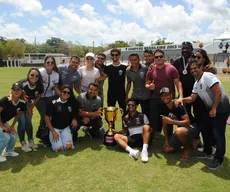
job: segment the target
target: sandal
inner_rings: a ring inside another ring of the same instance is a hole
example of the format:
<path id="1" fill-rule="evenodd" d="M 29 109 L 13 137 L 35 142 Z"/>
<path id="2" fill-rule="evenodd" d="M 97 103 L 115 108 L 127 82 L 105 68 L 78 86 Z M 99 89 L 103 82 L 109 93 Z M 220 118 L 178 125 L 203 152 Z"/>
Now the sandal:
<path id="1" fill-rule="evenodd" d="M 180 160 L 182 161 L 189 160 L 190 156 L 188 155 L 186 155 L 182 154 Z"/>

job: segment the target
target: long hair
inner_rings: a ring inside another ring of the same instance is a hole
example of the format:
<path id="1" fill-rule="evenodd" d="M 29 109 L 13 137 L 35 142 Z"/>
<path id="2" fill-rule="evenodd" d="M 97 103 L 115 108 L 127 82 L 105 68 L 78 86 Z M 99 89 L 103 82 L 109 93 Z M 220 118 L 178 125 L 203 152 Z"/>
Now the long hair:
<path id="1" fill-rule="evenodd" d="M 203 66 L 207 66 L 207 65 L 211 64 L 211 62 L 208 56 L 206 51 L 204 49 L 200 49 L 196 51 L 196 53 L 200 53 L 204 58 L 205 60 Z"/>
<path id="2" fill-rule="evenodd" d="M 29 76 L 32 70 L 33 71 L 34 70 L 35 71 L 39 74 L 38 81 L 36 83 L 36 87 L 37 87 L 42 91 L 40 92 L 44 92 L 43 82 L 41 74 L 38 68 L 33 68 L 35 67 L 31 68 L 30 69 L 27 74 L 27 79 L 26 79 L 30 84 Z"/>
<path id="3" fill-rule="evenodd" d="M 45 65 L 48 59 L 51 58 L 53 60 L 54 64 L 54 66 L 52 70 L 53 70 L 58 73 L 58 69 L 55 58 L 52 56 L 46 56 L 44 60 L 44 68 L 45 66 Z"/>

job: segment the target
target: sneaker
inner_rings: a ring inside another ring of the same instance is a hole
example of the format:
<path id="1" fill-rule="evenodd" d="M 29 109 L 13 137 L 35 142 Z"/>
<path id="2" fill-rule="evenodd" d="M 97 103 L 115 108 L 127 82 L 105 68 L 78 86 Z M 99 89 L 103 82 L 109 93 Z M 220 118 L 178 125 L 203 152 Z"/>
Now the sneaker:
<path id="1" fill-rule="evenodd" d="M 24 144 L 21 148 L 21 150 L 25 152 L 29 152 L 33 150 L 27 146 L 29 145 Z"/>
<path id="2" fill-rule="evenodd" d="M 148 162 L 148 152 L 146 151 L 142 151 L 141 158 L 142 162 L 144 163 Z"/>
<path id="3" fill-rule="evenodd" d="M 10 156 L 15 157 L 19 155 L 19 154 L 13 151 L 9 152 L 4 152 L 4 156 Z"/>
<path id="4" fill-rule="evenodd" d="M 129 153 L 129 156 L 135 158 L 133 159 L 137 160 L 140 154 L 139 150 L 134 150 L 134 152 L 133 153 Z"/>
<path id="5" fill-rule="evenodd" d="M 212 146 L 212 154 L 213 156 L 216 152 L 216 147 L 214 146 Z"/>
<path id="6" fill-rule="evenodd" d="M 202 152 L 202 153 L 197 154 L 196 157 L 196 158 L 203 159 L 213 160 L 213 156 L 211 155 L 207 155 L 207 154 Z"/>
<path id="7" fill-rule="evenodd" d="M 215 170 L 219 168 L 223 167 L 223 164 L 219 162 L 217 161 L 219 160 L 214 159 L 213 162 L 205 166 L 207 167 L 207 168 L 211 170 Z"/>
<path id="8" fill-rule="evenodd" d="M 6 157 L 0 155 L 0 162 L 4 162 L 7 161 Z"/>
<path id="9" fill-rule="evenodd" d="M 91 134 L 89 132 L 89 127 L 83 126 L 82 125 L 82 130 L 85 134 L 89 136 L 90 139 L 93 139 Z"/>
<path id="10" fill-rule="evenodd" d="M 38 145 L 33 142 L 35 141 L 31 140 L 28 145 L 29 148 L 36 149 L 38 148 Z"/>

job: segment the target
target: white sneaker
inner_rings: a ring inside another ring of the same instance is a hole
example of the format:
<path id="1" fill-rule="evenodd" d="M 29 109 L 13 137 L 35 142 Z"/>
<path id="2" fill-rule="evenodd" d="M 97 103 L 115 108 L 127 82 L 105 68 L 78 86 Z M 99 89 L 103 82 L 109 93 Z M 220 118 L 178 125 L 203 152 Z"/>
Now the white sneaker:
<path id="1" fill-rule="evenodd" d="M 15 157 L 19 155 L 19 154 L 13 151 L 9 152 L 4 152 L 4 156 L 10 156 Z"/>
<path id="2" fill-rule="evenodd" d="M 142 151 L 141 158 L 142 162 L 146 163 L 147 161 L 148 163 L 148 152 L 146 151 Z"/>
<path id="3" fill-rule="evenodd" d="M 140 154 L 139 150 L 134 150 L 134 152 L 133 153 L 129 153 L 129 156 L 135 158 L 133 159 L 137 160 Z"/>
<path id="4" fill-rule="evenodd" d="M 33 150 L 26 145 L 25 143 L 21 148 L 21 150 L 25 152 L 29 152 Z"/>
<path id="5" fill-rule="evenodd" d="M 31 140 L 28 145 L 29 148 L 36 149 L 38 148 L 38 145 L 33 142 L 35 141 Z"/>
<path id="6" fill-rule="evenodd" d="M 6 157 L 0 155 L 0 162 L 4 162 L 7 161 Z"/>

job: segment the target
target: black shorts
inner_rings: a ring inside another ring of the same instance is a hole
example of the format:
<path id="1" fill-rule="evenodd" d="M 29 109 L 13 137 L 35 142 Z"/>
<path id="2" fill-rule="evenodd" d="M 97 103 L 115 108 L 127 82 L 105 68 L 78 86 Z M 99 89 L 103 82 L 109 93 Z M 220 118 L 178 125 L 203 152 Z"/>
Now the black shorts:
<path id="1" fill-rule="evenodd" d="M 142 134 L 134 134 L 136 135 L 128 136 L 127 135 L 128 141 L 128 145 L 131 147 L 142 147 L 143 143 L 143 139 Z"/>
<path id="2" fill-rule="evenodd" d="M 196 138 L 199 131 L 198 127 L 195 125 L 193 124 L 187 127 L 185 127 L 185 128 L 187 132 L 187 134 L 189 145 L 192 145 L 193 139 Z M 173 149 L 178 150 L 180 149 L 182 145 L 180 140 L 174 135 L 176 134 L 173 134 L 172 137 L 170 137 L 168 142 L 169 146 L 175 148 Z"/>

